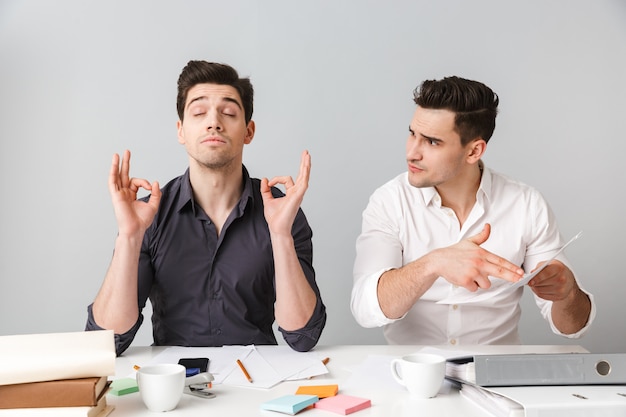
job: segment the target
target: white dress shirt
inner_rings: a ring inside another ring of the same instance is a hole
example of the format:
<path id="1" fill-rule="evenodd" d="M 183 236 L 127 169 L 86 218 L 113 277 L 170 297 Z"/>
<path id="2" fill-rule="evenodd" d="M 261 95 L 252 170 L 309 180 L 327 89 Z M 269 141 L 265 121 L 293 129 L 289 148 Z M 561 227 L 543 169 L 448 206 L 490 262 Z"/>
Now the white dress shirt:
<path id="1" fill-rule="evenodd" d="M 364 327 L 384 327 L 384 334 L 389 344 L 519 344 L 518 324 L 521 313 L 519 302 L 523 292 L 523 286 L 512 293 L 501 294 L 482 302 L 456 305 L 435 304 L 456 291 L 467 291 L 440 277 L 401 319 L 389 319 L 383 313 L 378 302 L 377 287 L 380 276 L 386 271 L 404 266 L 437 248 L 449 246 L 480 232 L 486 223 L 491 223 L 491 235 L 481 247 L 521 266 L 528 274 L 539 262 L 549 260 L 564 243 L 558 229 L 554 214 L 540 193 L 534 188 L 494 172 L 485 167 L 473 209 L 462 227 L 453 210 L 441 205 L 441 198 L 434 187 L 420 188 L 409 185 L 407 173 L 403 173 L 376 190 L 363 213 L 362 232 L 357 240 L 351 308 L 356 321 Z M 576 334 L 564 335 L 555 327 L 551 317 L 552 302 L 535 297 L 538 306 L 554 333 L 571 338 L 580 337 L 589 327 L 595 316 L 595 303 L 589 293 L 592 307 L 588 323 Z M 493 289 L 507 282 L 501 279 L 490 277 Z M 573 269 L 562 252 L 557 259 Z"/>

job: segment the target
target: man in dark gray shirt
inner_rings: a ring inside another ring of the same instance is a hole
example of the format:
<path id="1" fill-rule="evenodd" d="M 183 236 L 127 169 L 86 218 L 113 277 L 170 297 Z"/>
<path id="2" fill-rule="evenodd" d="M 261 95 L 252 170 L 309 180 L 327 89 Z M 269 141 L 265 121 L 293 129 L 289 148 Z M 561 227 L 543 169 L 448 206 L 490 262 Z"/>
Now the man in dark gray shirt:
<path id="1" fill-rule="evenodd" d="M 117 354 L 121 354 L 131 343 L 143 320 L 141 312 L 149 297 L 153 308 L 152 324 L 155 345 L 216 346 L 236 344 L 277 344 L 272 327 L 275 319 L 287 344 L 297 351 L 307 351 L 316 345 L 325 324 L 326 312 L 316 283 L 312 260 L 312 232 L 300 207 L 308 185 L 311 164 L 309 152 L 303 151 L 299 174 L 295 181 L 289 176 L 259 179 L 251 178 L 242 163 L 243 147 L 252 141 L 255 131 L 253 119 L 253 88 L 248 78 L 241 78 L 229 65 L 190 60 L 178 79 L 178 141 L 186 147 L 190 166 L 183 175 L 174 179 L 161 189 L 158 183 L 130 177 L 130 152 L 126 151 L 122 158 L 114 154 L 109 179 L 109 188 L 119 229 L 112 260 L 99 293 L 88 309 L 87 330 L 114 329 Z M 144 199 L 137 199 L 137 191 L 142 188 L 152 193 Z M 276 188 L 279 183 L 285 187 L 285 194 Z"/>

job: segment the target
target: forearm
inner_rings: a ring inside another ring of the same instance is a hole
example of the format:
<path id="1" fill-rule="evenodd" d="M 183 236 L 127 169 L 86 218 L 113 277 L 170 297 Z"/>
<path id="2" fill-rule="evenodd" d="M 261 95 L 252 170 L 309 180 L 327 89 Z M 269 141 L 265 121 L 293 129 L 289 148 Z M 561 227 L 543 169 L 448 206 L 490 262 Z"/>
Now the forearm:
<path id="1" fill-rule="evenodd" d="M 581 330 L 587 323 L 589 319 L 591 310 L 591 302 L 588 295 L 581 290 L 577 285 L 572 292 L 565 299 L 553 302 L 551 314 L 552 314 L 552 320 L 556 328 L 563 334 L 574 334 Z"/>
<path id="2" fill-rule="evenodd" d="M 382 274 L 378 282 L 377 293 L 380 308 L 387 318 L 392 319 L 397 319 L 403 317 L 415 303 L 433 284 L 438 277 L 436 273 L 430 271 L 427 259 L 423 257 L 400 268 L 390 270 Z"/>
<path id="3" fill-rule="evenodd" d="M 313 314 L 317 301 L 317 297 L 306 277 L 299 262 L 292 235 L 272 235 L 272 242 L 275 270 L 276 299 L 275 308 L 276 321 L 279 326 L 288 331 L 300 329 L 306 325 Z"/>
<path id="4" fill-rule="evenodd" d="M 136 323 L 139 315 L 137 278 L 139 257 L 141 246 L 142 236 L 127 237 L 117 236 L 114 254 L 103 283 L 93 303 L 93 313 L 95 322 L 103 328 L 112 330 L 117 334 L 125 333 Z"/>

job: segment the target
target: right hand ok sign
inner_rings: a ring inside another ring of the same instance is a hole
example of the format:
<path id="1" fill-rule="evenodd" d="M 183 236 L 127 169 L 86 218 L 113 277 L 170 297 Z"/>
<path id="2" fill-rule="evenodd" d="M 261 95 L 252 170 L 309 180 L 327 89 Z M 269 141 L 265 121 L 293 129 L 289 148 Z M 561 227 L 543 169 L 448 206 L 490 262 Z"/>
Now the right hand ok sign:
<path id="1" fill-rule="evenodd" d="M 129 178 L 130 160 L 130 151 L 125 150 L 121 164 L 121 168 L 118 153 L 113 155 L 108 184 L 109 190 L 111 196 L 120 235 L 133 235 L 138 233 L 142 234 L 151 224 L 159 206 L 161 195 L 161 191 L 159 185 L 156 181 L 151 184 L 147 179 Z M 137 200 L 137 191 L 141 188 L 150 191 L 151 195 L 147 203 L 143 201 Z"/>

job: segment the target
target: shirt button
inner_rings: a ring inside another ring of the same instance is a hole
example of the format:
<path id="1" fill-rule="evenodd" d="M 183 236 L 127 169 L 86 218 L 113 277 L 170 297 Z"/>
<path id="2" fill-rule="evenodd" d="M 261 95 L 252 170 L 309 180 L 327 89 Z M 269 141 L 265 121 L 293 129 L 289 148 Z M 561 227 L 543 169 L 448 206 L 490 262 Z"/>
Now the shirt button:
<path id="1" fill-rule="evenodd" d="M 455 289 L 459 288 L 459 286 L 454 284 L 453 287 L 453 289 Z"/>
<path id="2" fill-rule="evenodd" d="M 216 334 L 221 335 L 222 331 L 221 333 L 221 329 L 217 329 L 216 332 Z"/>
<path id="3" fill-rule="evenodd" d="M 457 342 L 456 339 L 451 339 L 450 342 L 451 345 L 456 345 Z"/>
<path id="4" fill-rule="evenodd" d="M 457 310 L 459 306 L 455 304 L 455 305 L 452 306 L 452 308 L 453 310 Z"/>

